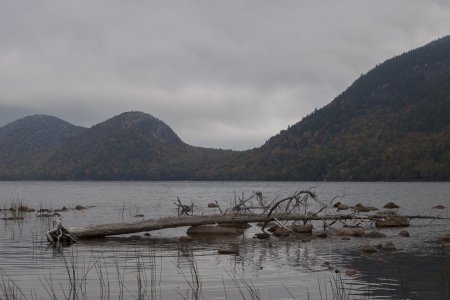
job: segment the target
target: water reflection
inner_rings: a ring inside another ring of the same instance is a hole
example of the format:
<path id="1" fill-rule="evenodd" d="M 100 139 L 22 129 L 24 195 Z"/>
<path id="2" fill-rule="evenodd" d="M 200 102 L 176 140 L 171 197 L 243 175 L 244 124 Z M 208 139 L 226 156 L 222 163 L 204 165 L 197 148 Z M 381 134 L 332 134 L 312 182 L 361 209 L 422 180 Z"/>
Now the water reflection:
<path id="1" fill-rule="evenodd" d="M 313 239 L 309 236 L 273 237 L 267 240 L 254 239 L 253 235 L 260 230 L 254 226 L 242 236 L 231 238 L 198 238 L 191 241 L 180 241 L 179 237 L 186 234 L 186 228 L 181 228 L 152 232 L 150 237 L 142 234 L 83 241 L 58 251 L 47 245 L 43 233 L 51 228 L 54 218 L 38 217 L 36 213 L 29 213 L 21 220 L 2 220 L 0 227 L 0 266 L 2 274 L 7 274 L 28 296 L 33 289 L 40 298 L 46 298 L 53 287 L 59 299 L 77 292 L 80 299 L 124 299 L 144 297 L 156 299 L 177 299 L 202 297 L 206 299 L 242 299 L 241 291 L 250 299 L 257 293 L 263 298 L 282 299 L 331 299 L 334 293 L 340 292 L 352 299 L 384 299 L 408 297 L 412 299 L 449 299 L 449 253 L 443 250 L 437 240 L 438 235 L 450 234 L 449 221 L 415 221 L 408 230 L 412 238 L 400 238 L 398 229 L 384 229 L 385 238 L 378 239 L 354 238 L 346 242 L 331 232 L 327 239 Z M 188 202 L 192 199 L 201 199 L 195 203 L 207 213 L 206 204 L 213 199 L 229 201 L 234 189 L 248 191 L 259 190 L 272 195 L 298 189 L 300 183 L 164 183 L 57 183 L 53 194 L 53 183 L 10 183 L 20 191 L 24 201 L 37 207 L 73 207 L 75 203 L 97 206 L 85 211 L 68 211 L 61 214 L 65 225 L 105 223 L 135 220 L 132 215 L 142 213 L 151 218 L 177 213 L 163 203 L 172 203 L 177 195 L 184 195 Z M 344 200 L 351 205 L 360 202 L 378 207 L 386 202 L 386 195 L 395 195 L 402 211 L 433 213 L 429 204 L 422 208 L 423 196 L 431 197 L 438 203 L 445 203 L 449 190 L 445 185 L 432 185 L 432 191 L 426 191 L 428 184 L 422 186 L 382 184 L 325 184 L 325 198 L 342 192 L 350 195 Z M 385 243 L 393 240 L 398 250 L 394 252 L 380 252 L 374 255 L 363 255 L 359 249 L 364 244 Z M 14 190 L 1 182 L 2 191 Z M 10 218 L 11 212 L 1 211 L 2 216 Z M 232 251 L 228 254 L 218 254 L 223 249 Z M 2 206 L 9 206 L 11 202 L 9 198 Z M 448 216 L 448 209 L 438 213 Z M 170 195 L 166 199 L 160 195 Z"/>

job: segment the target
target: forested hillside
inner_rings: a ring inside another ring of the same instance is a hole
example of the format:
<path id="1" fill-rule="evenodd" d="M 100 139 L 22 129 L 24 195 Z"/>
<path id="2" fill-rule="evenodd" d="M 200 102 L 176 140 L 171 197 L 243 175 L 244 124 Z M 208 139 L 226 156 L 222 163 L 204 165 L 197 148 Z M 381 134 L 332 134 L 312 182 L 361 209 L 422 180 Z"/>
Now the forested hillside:
<path id="1" fill-rule="evenodd" d="M 326 106 L 313 112 L 294 125 L 271 138 L 260 148 L 240 152 L 201 148 L 186 144 L 163 121 L 143 112 L 127 112 L 87 129 L 70 124 L 54 117 L 39 115 L 23 118 L 0 128 L 0 179 L 91 180 L 380 180 L 388 181 L 413 180 L 450 180 L 450 37 L 446 37 L 388 60 L 360 77 L 346 90 Z"/>
<path id="2" fill-rule="evenodd" d="M 96 125 L 79 135 L 74 137 L 56 149 L 53 154 L 46 159 L 39 171 L 32 177 L 61 180 L 83 180 L 87 179 L 100 180 L 181 180 L 194 179 L 198 177 L 203 165 L 229 156 L 233 152 L 220 150 L 195 147 L 186 144 L 177 136 L 173 130 L 162 121 L 148 114 L 140 112 L 127 112 Z"/>
<path id="3" fill-rule="evenodd" d="M 232 163 L 233 167 L 228 173 L 221 173 L 220 177 L 232 179 L 277 180 L 450 180 L 450 37 L 446 37 L 420 48 L 391 59 L 378 66 L 355 81 L 351 86 L 328 105 L 312 113 L 293 126 L 273 137 L 259 149 L 246 152 Z"/>
<path id="4" fill-rule="evenodd" d="M 86 128 L 75 126 L 67 122 L 52 116 L 44 115 L 33 115 L 17 120 L 0 128 L 0 178 L 9 179 L 23 179 L 30 176 L 35 176 L 38 169 L 42 167 L 42 162 L 70 139 L 84 132 Z"/>

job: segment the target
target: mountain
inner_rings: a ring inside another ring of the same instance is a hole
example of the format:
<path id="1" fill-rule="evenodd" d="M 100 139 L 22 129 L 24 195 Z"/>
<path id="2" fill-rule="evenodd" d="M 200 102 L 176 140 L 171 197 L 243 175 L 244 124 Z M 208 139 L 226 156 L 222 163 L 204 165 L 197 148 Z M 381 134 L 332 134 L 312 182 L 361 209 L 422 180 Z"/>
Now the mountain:
<path id="1" fill-rule="evenodd" d="M 73 125 L 67 122 L 52 116 L 44 115 L 33 115 L 15 121 L 0 128 L 0 178 L 4 177 L 21 179 L 26 174 L 38 167 L 43 158 L 47 157 L 53 153 L 55 149 L 67 142 L 70 138 L 78 135 L 85 131 L 85 128 Z"/>
<path id="2" fill-rule="evenodd" d="M 405 180 L 450 180 L 450 37 L 445 37 L 427 45 L 388 60 L 361 76 L 347 89 L 326 106 L 313 112 L 294 125 L 271 138 L 260 148 L 240 152 L 201 148 L 185 144 L 168 125 L 153 116 L 140 112 L 127 112 L 89 128 L 78 127 L 54 117 L 39 115 L 23 118 L 0 128 L 0 179 L 91 180 L 372 180 L 396 181 Z"/>
<path id="3" fill-rule="evenodd" d="M 199 178 L 203 177 L 201 166 L 219 157 L 226 157 L 232 151 L 226 151 L 189 146 L 181 140 L 170 127 L 160 120 L 148 114 L 140 112 L 127 112 L 92 127 L 79 135 L 75 136 L 56 150 L 52 155 L 47 158 L 38 175 L 39 178 L 63 179 L 136 180 L 181 180 Z"/>
<path id="4" fill-rule="evenodd" d="M 245 152 L 232 162 L 235 168 L 216 175 L 220 178 L 234 179 L 269 180 L 450 180 L 450 35 L 417 49 L 413 50 L 391 59 L 376 67 L 358 79 L 345 91 L 326 106 L 313 112 L 296 124 L 268 140 L 261 148 Z"/>

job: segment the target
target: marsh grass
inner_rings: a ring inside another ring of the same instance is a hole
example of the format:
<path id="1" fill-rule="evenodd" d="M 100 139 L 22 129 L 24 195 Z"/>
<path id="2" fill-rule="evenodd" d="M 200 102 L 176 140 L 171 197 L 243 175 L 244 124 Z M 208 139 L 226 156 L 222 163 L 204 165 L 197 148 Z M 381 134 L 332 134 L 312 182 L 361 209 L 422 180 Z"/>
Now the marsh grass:
<path id="1" fill-rule="evenodd" d="M 27 298 L 19 286 L 7 275 L 3 273 L 0 273 L 0 299 L 9 300 L 16 300 L 27 299 Z"/>
<path id="2" fill-rule="evenodd" d="M 0 300 L 19 299 L 68 299 L 72 300 L 89 299 L 163 299 L 163 293 L 161 289 L 162 267 L 162 261 L 156 261 L 164 255 L 156 255 L 154 247 L 137 244 L 134 250 L 124 253 L 117 253 L 113 251 L 93 251 L 85 257 L 77 253 L 75 247 L 65 248 L 55 253 L 55 259 L 59 259 L 63 262 L 64 272 L 57 270 L 58 274 L 51 273 L 46 277 L 39 279 L 41 288 L 25 288 L 4 273 L 0 273 Z M 326 300 L 375 299 L 368 284 L 367 291 L 362 294 L 361 287 L 357 288 L 353 287 L 353 280 L 331 270 L 329 274 L 322 280 L 318 280 L 315 288 L 320 294 L 313 297 Z M 183 263 L 176 265 L 186 285 L 184 289 L 174 291 L 182 299 L 207 299 L 203 289 L 204 285 L 203 278 L 194 255 L 183 256 Z M 253 281 L 234 271 L 226 272 L 226 277 L 222 277 L 223 293 L 223 299 L 248 299 L 255 300 L 272 298 L 269 291 L 269 295 L 263 295 Z M 310 299 L 309 288 L 303 298 L 298 296 L 298 291 L 281 283 L 280 288 L 285 290 L 289 299 Z M 401 290 L 400 297 L 408 296 L 408 286 L 405 278 L 400 276 Z M 215 291 L 216 295 L 221 291 Z"/>

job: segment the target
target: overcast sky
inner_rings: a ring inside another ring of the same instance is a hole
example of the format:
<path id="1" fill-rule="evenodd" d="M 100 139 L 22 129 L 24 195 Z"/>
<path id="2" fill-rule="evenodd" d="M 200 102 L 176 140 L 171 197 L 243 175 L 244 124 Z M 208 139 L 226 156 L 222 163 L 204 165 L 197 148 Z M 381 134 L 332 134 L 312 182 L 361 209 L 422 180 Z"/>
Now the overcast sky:
<path id="1" fill-rule="evenodd" d="M 310 112 L 330 102 L 362 74 L 387 59 L 450 33 L 450 1 L 427 0 L 281 1 L 211 1 L 173 1 L 113 0 L 41 1 L 0 0 L 0 125 L 30 114 L 51 114 L 74 124 L 88 127 L 126 111 L 144 111 L 166 122 L 187 143 L 198 146 L 232 149 L 246 149 L 262 145 L 268 138 L 298 121 Z"/>

